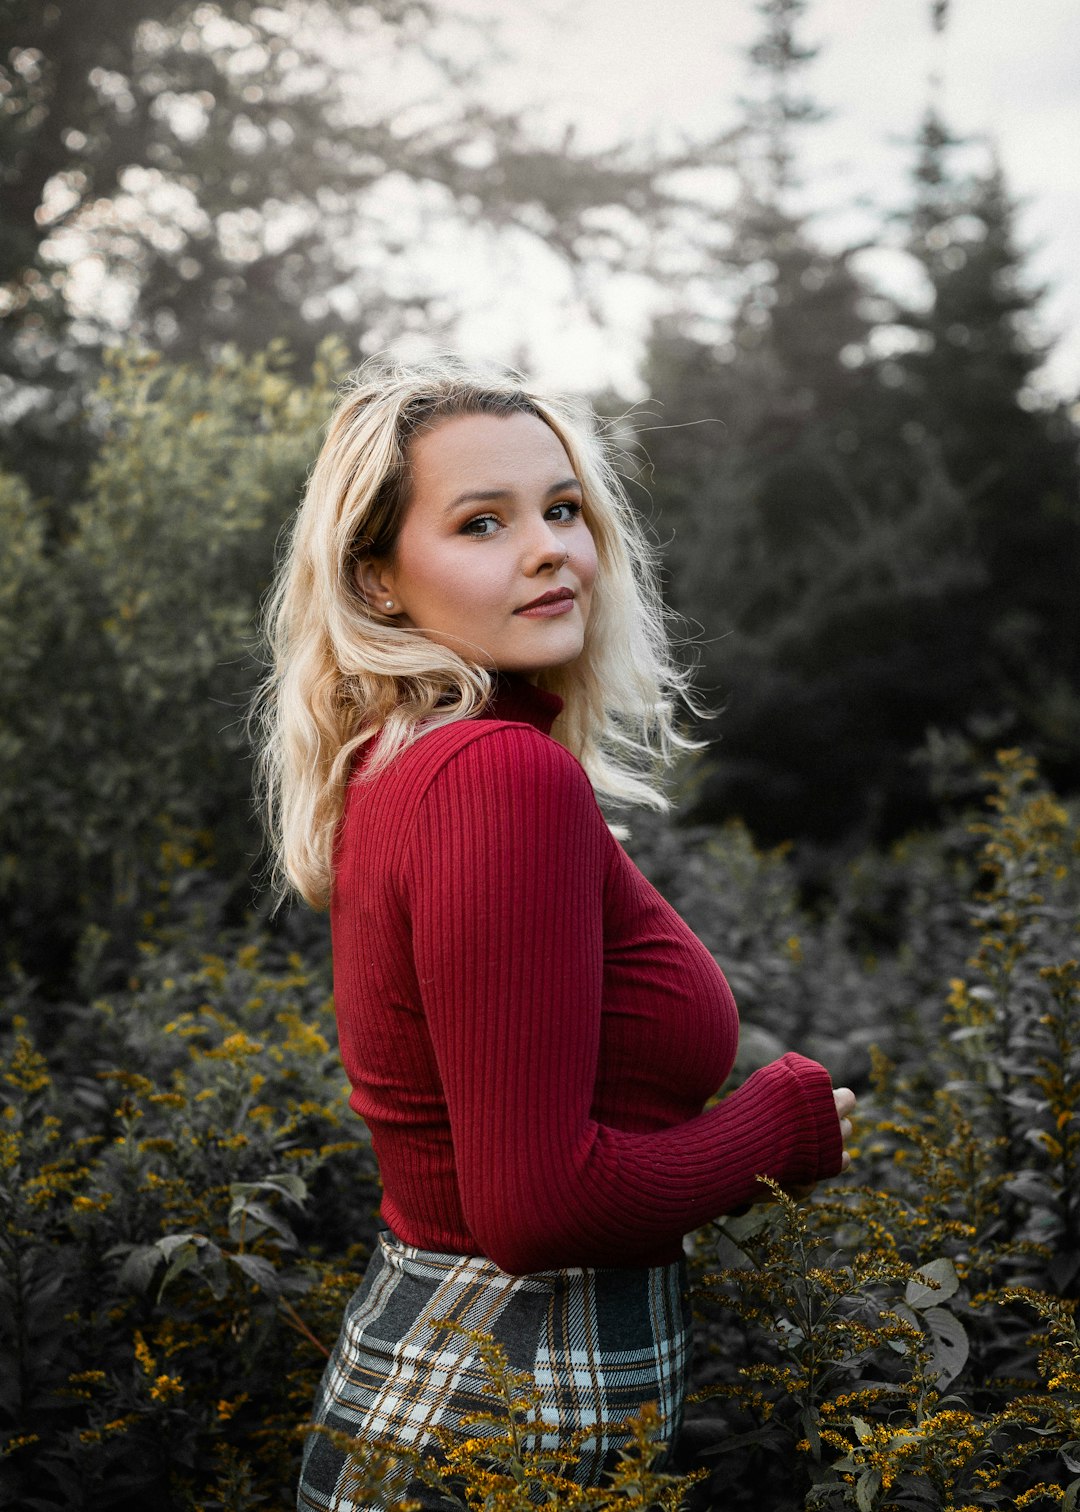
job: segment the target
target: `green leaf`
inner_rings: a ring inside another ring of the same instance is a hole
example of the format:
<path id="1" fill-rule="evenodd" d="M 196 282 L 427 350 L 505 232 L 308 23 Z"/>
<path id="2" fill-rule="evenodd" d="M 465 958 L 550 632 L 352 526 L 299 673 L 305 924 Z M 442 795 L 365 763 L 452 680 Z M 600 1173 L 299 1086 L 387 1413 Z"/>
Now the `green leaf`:
<path id="1" fill-rule="evenodd" d="M 939 1390 L 948 1386 L 960 1373 L 967 1361 L 969 1352 L 969 1340 L 963 1325 L 954 1315 L 943 1308 L 934 1307 L 925 1309 L 924 1320 L 933 1340 L 933 1350 L 930 1369 L 937 1371 L 937 1385 Z"/>
<path id="2" fill-rule="evenodd" d="M 858 1417 L 852 1417 L 852 1426 L 860 1442 L 865 1444 L 872 1436 L 873 1429 L 866 1421 Z"/>
<path id="3" fill-rule="evenodd" d="M 161 1251 L 157 1245 L 147 1245 L 133 1248 L 122 1265 L 118 1276 L 119 1284 L 123 1287 L 142 1292 L 147 1290 L 162 1259 Z"/>
<path id="4" fill-rule="evenodd" d="M 260 1256 L 249 1254 L 236 1254 L 226 1257 L 234 1264 L 250 1279 L 270 1295 L 277 1296 L 281 1289 L 278 1274 L 271 1262 Z"/>
<path id="5" fill-rule="evenodd" d="M 728 1435 L 718 1441 L 696 1451 L 696 1458 L 704 1459 L 718 1456 L 749 1445 L 775 1441 L 776 1429 L 766 1426 L 735 1435 Z"/>
<path id="6" fill-rule="evenodd" d="M 199 1270 L 213 1297 L 219 1301 L 227 1295 L 229 1288 L 229 1274 L 225 1256 L 216 1245 L 210 1245 L 200 1258 Z"/>
<path id="7" fill-rule="evenodd" d="M 1067 1251 L 1063 1250 L 1052 1257 L 1048 1265 L 1048 1271 L 1052 1280 L 1057 1288 L 1064 1293 L 1067 1287 L 1080 1272 L 1080 1250 Z"/>
<path id="8" fill-rule="evenodd" d="M 233 1182 L 228 1188 L 234 1207 L 238 1200 L 252 1196 L 261 1191 L 276 1191 L 297 1205 L 301 1205 L 308 1195 L 307 1183 L 300 1176 L 290 1173 L 274 1173 L 258 1181 L 252 1182 Z"/>
<path id="9" fill-rule="evenodd" d="M 264 1203 L 244 1197 L 235 1201 L 229 1215 L 229 1229 L 231 1237 L 238 1240 L 242 1232 L 249 1240 L 265 1230 L 273 1230 L 289 1247 L 296 1247 L 296 1238 L 289 1224 L 278 1214 Z"/>
<path id="10" fill-rule="evenodd" d="M 810 1446 L 812 1454 L 815 1460 L 821 1460 L 821 1443 L 819 1425 L 817 1415 L 811 1408 L 804 1408 L 800 1414 L 800 1422 Z"/>
<path id="11" fill-rule="evenodd" d="M 199 1257 L 200 1242 L 206 1244 L 204 1236 L 192 1235 L 190 1236 L 166 1236 L 170 1239 L 177 1240 L 171 1247 L 171 1257 L 158 1291 L 158 1302 L 171 1282 L 179 1275 L 196 1264 Z M 166 1241 L 159 1241 L 160 1246 Z"/>
<path id="12" fill-rule="evenodd" d="M 955 1294 L 959 1286 L 959 1279 L 952 1261 L 946 1257 L 940 1257 L 920 1267 L 906 1286 L 905 1299 L 910 1308 L 924 1309 L 946 1300 Z M 925 1284 L 921 1277 L 938 1284 L 934 1287 Z"/>
<path id="13" fill-rule="evenodd" d="M 306 1200 L 308 1193 L 307 1183 L 298 1175 L 291 1173 L 274 1173 L 263 1180 L 260 1185 L 267 1189 L 278 1191 L 289 1200 L 299 1206 Z"/>
<path id="14" fill-rule="evenodd" d="M 1067 1487 L 1061 1504 L 1061 1512 L 1077 1512 L 1078 1500 L 1080 1496 L 1080 1478 L 1077 1478 Z"/>
<path id="15" fill-rule="evenodd" d="M 766 1205 L 760 1204 L 753 1207 L 747 1213 L 727 1217 L 715 1226 L 731 1240 L 741 1247 L 742 1243 L 748 1239 L 754 1237 L 771 1224 L 772 1215 Z"/>
<path id="16" fill-rule="evenodd" d="M 872 1512 L 874 1502 L 881 1485 L 881 1473 L 877 1470 L 872 1470 L 863 1474 L 856 1483 L 856 1504 L 860 1512 Z"/>
<path id="17" fill-rule="evenodd" d="M 186 1245 L 193 1245 L 197 1247 L 199 1243 L 205 1243 L 205 1237 L 194 1233 L 168 1234 L 155 1242 L 154 1248 L 168 1261 L 180 1247 Z"/>

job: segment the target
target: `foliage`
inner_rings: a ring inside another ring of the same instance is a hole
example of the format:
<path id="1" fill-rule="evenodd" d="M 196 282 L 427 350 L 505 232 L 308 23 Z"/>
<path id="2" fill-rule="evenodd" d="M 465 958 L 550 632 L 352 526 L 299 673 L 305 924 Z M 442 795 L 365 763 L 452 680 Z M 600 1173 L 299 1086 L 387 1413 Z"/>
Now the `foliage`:
<path id="1" fill-rule="evenodd" d="M 714 767 L 701 787 L 695 817 L 708 823 L 736 813 L 762 838 L 879 843 L 928 820 L 933 808 L 923 769 L 909 760 L 930 727 L 971 734 L 992 725 L 994 743 L 1022 740 L 1071 783 L 1080 749 L 1079 642 L 1070 573 L 1080 542 L 1080 478 L 1075 417 L 1039 393 L 1036 374 L 1049 349 L 1031 336 L 1043 291 L 1029 286 L 1014 227 L 1015 209 L 999 164 L 963 180 L 952 174 L 947 131 L 932 111 L 918 134 L 912 204 L 894 218 L 921 292 L 907 306 L 885 298 L 862 277 L 864 243 L 835 250 L 822 244 L 797 189 L 797 135 L 822 114 L 796 86 L 814 51 L 799 42 L 802 0 L 762 0 L 760 34 L 750 52 L 758 94 L 746 100 L 737 199 L 723 218 L 729 240 L 714 252 L 709 294 L 654 325 L 643 375 L 663 423 L 641 429 L 655 478 L 647 507 L 663 546 L 671 605 L 702 629 L 702 666 L 724 715 L 711 729 Z M 701 314 L 709 305 L 730 310 L 722 320 Z"/>
<path id="2" fill-rule="evenodd" d="M 232 1457 L 215 1468 L 220 1482 L 250 1476 L 285 1500 L 295 1454 L 288 1435 L 312 1398 L 326 1338 L 332 1339 L 372 1229 L 378 1182 L 361 1127 L 347 1115 L 326 984 L 302 970 L 298 958 L 278 960 L 245 943 L 225 955 L 145 942 L 142 963 L 126 992 L 72 1011 L 51 1058 L 64 1074 L 52 1074 L 19 1014 L 2 1071 L 5 1099 L 2 1166 L 2 1407 L 8 1439 L 2 1489 L 19 1507 L 126 1507 L 156 1493 L 178 1508 L 201 1504 L 215 1480 L 214 1451 L 224 1442 Z M 312 1235 L 308 1199 L 331 1215 Z"/>
<path id="3" fill-rule="evenodd" d="M 36 491 L 67 490 L 83 449 L 78 433 L 82 395 L 92 383 L 101 350 L 123 332 L 183 358 L 218 354 L 226 341 L 250 353 L 277 336 L 308 362 L 328 334 L 377 350 L 409 334 L 447 333 L 458 302 L 429 251 L 439 237 L 460 256 L 463 242 L 476 253 L 497 237 L 516 236 L 572 270 L 586 261 L 639 266 L 650 232 L 685 205 L 673 173 L 715 156 L 714 144 L 664 151 L 648 145 L 593 150 L 538 132 L 522 111 L 495 109 L 481 82 L 495 51 L 484 30 L 435 0 L 285 0 L 273 5 L 216 0 L 5 0 L 0 13 L 0 358 L 0 455 L 31 478 Z"/>
<path id="4" fill-rule="evenodd" d="M 827 873 L 828 895 L 811 911 L 806 906 L 799 865 L 790 845 L 759 848 L 745 825 L 735 819 L 721 826 L 676 826 L 643 814 L 634 814 L 629 845 L 635 860 L 722 964 L 740 1008 L 741 1028 L 737 1080 L 791 1046 L 827 1064 L 837 1084 L 867 1081 L 871 1048 L 887 1022 L 890 1054 L 914 1062 L 933 1049 L 940 1034 L 941 1002 L 950 981 L 963 967 L 971 939 L 963 902 L 975 881 L 972 837 L 954 835 L 951 830 L 911 835 L 885 853 L 869 852 Z"/>
<path id="5" fill-rule="evenodd" d="M 934 438 L 951 482 L 964 493 L 974 549 L 985 570 L 977 615 L 987 632 L 975 678 L 985 702 L 995 698 L 1018 715 L 1016 730 L 1034 731 L 1046 755 L 1063 764 L 1074 758 L 1080 736 L 1080 708 L 1074 691 L 1080 668 L 1080 641 L 1068 596 L 1061 592 L 1055 565 L 1075 555 L 1080 527 L 1077 497 L 1077 436 L 1066 405 L 1041 398 L 1037 374 L 1052 345 L 1038 338 L 1038 306 L 1047 289 L 1032 284 L 1016 234 L 1017 205 L 995 152 L 985 170 L 958 177 L 951 161 L 962 143 L 932 106 L 919 127 L 914 175 L 915 190 L 905 241 L 929 296 L 897 311 L 909 340 L 890 371 L 896 379 L 897 420 L 907 431 Z"/>
<path id="6" fill-rule="evenodd" d="M 1014 1174 L 1006 1187 L 1011 1228 L 1053 1249 L 1050 1276 L 1056 1287 L 1080 1297 L 1080 962 L 1080 891 L 1075 863 L 1080 839 L 1066 809 L 1038 786 L 1033 760 L 1013 751 L 1001 753 L 996 789 L 988 799 L 995 817 L 976 826 L 984 841 L 981 855 L 984 881 L 971 914 L 979 933 L 978 948 L 969 963 L 969 977 L 955 980 L 950 1000 L 952 1030 L 949 1038 L 958 1075 L 952 1083 L 969 1106 L 974 1126 L 986 1141 L 1000 1141 L 1002 1167 Z M 1052 948 L 1059 940 L 1064 947 L 1065 959 Z"/>
<path id="7" fill-rule="evenodd" d="M 249 348 L 263 344 L 268 319 L 279 332 L 284 312 L 321 301 L 352 279 L 355 307 L 376 311 L 389 292 L 369 282 L 377 245 L 396 254 L 400 233 L 388 229 L 380 191 L 392 177 L 401 189 L 422 186 L 461 220 L 519 227 L 575 256 L 600 251 L 596 215 L 605 205 L 647 217 L 681 202 L 659 182 L 662 173 L 687 166 L 688 154 L 587 152 L 569 141 L 549 145 L 529 134 L 519 114 L 497 111 L 475 89 L 485 49 L 465 24 L 427 0 L 327 0 L 315 10 L 287 1 L 271 10 L 245 0 L 225 6 L 188 0 L 128 0 L 119 16 L 102 0 L 87 0 L 72 17 L 55 5 L 12 0 L 0 16 L 0 75 L 4 82 L 0 129 L 8 166 L 1 189 L 0 282 L 14 284 L 16 306 L 43 304 L 45 278 L 25 279 L 51 237 L 54 266 L 67 263 L 56 233 L 77 229 L 100 258 L 131 263 L 138 315 L 157 324 L 142 333 L 190 352 L 210 333 Z M 607 227 L 606 242 L 626 251 L 617 227 Z M 349 255 L 364 240 L 367 259 Z"/>
<path id="8" fill-rule="evenodd" d="M 872 1096 L 862 1114 L 855 1157 L 862 1184 L 800 1208 L 778 1191 L 778 1206 L 720 1223 L 715 1241 L 701 1238 L 697 1253 L 712 1356 L 698 1400 L 724 1406 L 707 1424 L 705 1457 L 723 1456 L 723 1484 L 751 1484 L 770 1507 L 958 1509 L 1063 1504 L 1070 1475 L 1080 1469 L 1080 1340 L 1075 1321 L 1080 1265 L 1075 1238 L 1080 1087 L 1080 1002 L 1076 960 L 1080 826 L 1040 785 L 1031 759 L 1009 750 L 1000 754 L 986 819 L 976 822 L 981 880 L 968 915 L 979 936 L 965 976 L 954 978 L 932 1069 L 914 1060 L 901 1072 L 878 1053 Z"/>
<path id="9" fill-rule="evenodd" d="M 0 1467 L 0 1498 L 27 1509 L 129 1508 L 153 1496 L 170 1508 L 285 1506 L 291 1499 L 303 1429 L 322 1367 L 377 1225 L 378 1179 L 362 1127 L 347 1114 L 326 983 L 269 940 L 198 951 L 193 937 L 166 929 L 141 945 L 141 964 L 125 992 L 68 1008 L 64 1030 L 51 1049 L 54 1073 L 34 1041 L 48 1034 L 48 1013 L 23 980 L 11 990 L 11 1043 L 0 1067 L 6 1102 L 0 1134 L 0 1381 L 4 1447 Z M 492 1412 L 465 1444 L 447 1439 L 445 1473 L 468 1507 L 525 1507 L 539 1476 L 563 1505 L 589 1509 L 675 1505 L 686 1480 L 654 1468 L 660 1450 L 648 1412 L 632 1426 L 634 1441 L 606 1489 L 578 1489 L 529 1441 L 538 1407 L 490 1341 L 480 1340 L 491 1375 Z M 356 1468 L 357 1486 L 383 1497 L 390 1463 L 376 1445 Z M 427 1462 L 416 1467 L 423 1479 L 443 1484 Z"/>
<path id="10" fill-rule="evenodd" d="M 937 1173 L 916 1161 L 923 1174 L 942 1178 L 927 1188 L 924 1202 L 865 1188 L 846 1201 L 818 1202 L 805 1213 L 779 1192 L 777 1218 L 725 1222 L 721 1231 L 740 1262 L 705 1274 L 704 1295 L 734 1311 L 744 1329 L 720 1328 L 717 1341 L 727 1353 L 757 1361 L 701 1388 L 698 1400 L 724 1403 L 720 1420 L 709 1425 L 725 1483 L 753 1486 L 758 1502 L 777 1508 L 1007 1507 L 1035 1503 L 1039 1485 L 1063 1488 L 1080 1427 L 1080 1342 L 1073 1303 L 1026 1287 L 1003 1285 L 1000 1276 L 1029 1259 L 1017 1242 L 988 1242 L 976 1224 L 942 1215 L 958 1211 L 961 1184 L 939 1159 Z M 969 1132 L 955 1166 L 978 1149 Z M 1008 1354 L 1009 1373 L 994 1368 Z M 1031 1309 L 1047 1327 L 1032 1326 Z"/>
<path id="11" fill-rule="evenodd" d="M 723 1506 L 944 1512 L 999 1507 L 1065 1507 L 1080 1469 L 1080 1348 L 1077 1337 L 1076 1147 L 1080 1068 L 1076 930 L 1080 861 L 1078 820 L 1043 787 L 1029 758 L 1004 751 L 966 853 L 953 835 L 924 837 L 847 873 L 850 892 L 827 919 L 801 911 L 785 854 L 756 852 L 745 832 L 637 834 L 641 860 L 697 921 L 717 911 L 715 946 L 766 1034 L 801 1049 L 799 999 L 808 994 L 837 1046 L 848 1029 L 877 1036 L 871 1092 L 862 1095 L 852 1175 L 802 1207 L 786 1197 L 700 1232 L 692 1242 L 700 1315 L 695 1398 L 675 1467 L 660 1470 L 644 1419 L 638 1448 L 608 1487 L 577 1489 L 531 1443 L 529 1388 L 489 1349 L 492 1409 L 468 1440 L 445 1443 L 446 1462 L 412 1467 L 471 1507 L 523 1505 L 543 1485 L 563 1507 Z M 57 1006 L 16 973 L 8 991 L 0 1179 L 0 1411 L 5 1429 L 0 1494 L 29 1509 L 127 1509 L 156 1498 L 165 1508 L 286 1506 L 296 1479 L 301 1435 L 327 1351 L 374 1236 L 379 1187 L 362 1128 L 347 1114 L 328 991 L 326 939 L 311 938 L 305 958 L 255 923 L 211 939 L 214 884 L 192 855 L 173 856 L 159 911 L 122 988 L 94 989 L 112 945 L 93 929 L 79 947 L 82 997 Z M 359 1484 L 381 1496 L 394 1463 L 380 1447 L 358 1456 Z M 865 958 L 865 933 L 884 897 L 895 915 L 876 964 Z"/>
<path id="12" fill-rule="evenodd" d="M 279 346 L 250 361 L 228 352 L 209 369 L 164 364 L 155 355 L 113 354 L 94 401 L 101 442 L 82 497 L 52 539 L 45 507 L 31 503 L 16 479 L 1 482 L 0 643 L 14 652 L 3 661 L 4 727 L 0 750 L 0 883 L 6 906 L 5 952 L 17 949 L 27 970 L 62 977 L 75 937 L 91 922 L 107 929 L 124 957 L 160 901 L 161 856 L 193 851 L 215 864 L 219 878 L 248 893 L 247 872 L 258 850 L 242 721 L 248 697 L 260 674 L 253 622 L 272 570 L 275 541 L 296 503 L 344 365 L 343 349 L 328 343 L 305 385 L 292 380 Z"/>

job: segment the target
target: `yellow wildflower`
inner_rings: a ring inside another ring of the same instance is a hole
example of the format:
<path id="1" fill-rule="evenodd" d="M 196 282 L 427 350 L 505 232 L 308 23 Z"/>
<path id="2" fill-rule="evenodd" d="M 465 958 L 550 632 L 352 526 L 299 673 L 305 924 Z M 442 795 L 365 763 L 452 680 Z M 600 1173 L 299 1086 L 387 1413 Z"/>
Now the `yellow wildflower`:
<path id="1" fill-rule="evenodd" d="M 164 1093 L 155 1093 L 149 1097 L 149 1103 L 156 1105 L 176 1109 L 182 1108 L 186 1101 L 181 1094 L 169 1092 Z"/>
<path id="2" fill-rule="evenodd" d="M 31 1040 L 25 1033 L 19 1032 L 16 1036 L 13 1053 L 3 1074 L 3 1080 L 18 1090 L 30 1094 L 43 1090 L 50 1082 L 44 1057 L 35 1049 Z M 14 1021 L 16 1028 L 21 1029 L 26 1021 L 18 1015 Z"/>
<path id="3" fill-rule="evenodd" d="M 145 1375 L 149 1376 L 154 1372 L 156 1361 L 140 1330 L 135 1330 L 135 1352 L 136 1358 Z"/>
<path id="4" fill-rule="evenodd" d="M 32 1433 L 27 1433 L 13 1438 L 8 1441 L 3 1452 L 5 1456 L 13 1453 L 19 1449 L 40 1442 L 39 1435 Z"/>
<path id="5" fill-rule="evenodd" d="M 155 1401 L 165 1403 L 183 1394 L 183 1383 L 179 1377 L 167 1374 L 160 1374 L 156 1379 L 150 1391 L 151 1398 Z"/>
<path id="6" fill-rule="evenodd" d="M 112 1192 L 104 1191 L 96 1197 L 90 1197 L 83 1195 L 76 1196 L 72 1202 L 73 1210 L 77 1212 L 104 1212 L 112 1202 L 113 1196 Z"/>

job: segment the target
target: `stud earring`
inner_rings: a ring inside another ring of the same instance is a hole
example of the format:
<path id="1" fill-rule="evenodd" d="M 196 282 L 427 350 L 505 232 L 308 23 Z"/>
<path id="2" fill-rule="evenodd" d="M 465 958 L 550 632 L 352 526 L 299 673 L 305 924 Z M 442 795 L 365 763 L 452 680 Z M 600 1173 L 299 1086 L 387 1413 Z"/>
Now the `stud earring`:
<path id="1" fill-rule="evenodd" d="M 385 603 L 385 608 L 388 610 L 394 607 L 394 600 L 386 600 Z"/>

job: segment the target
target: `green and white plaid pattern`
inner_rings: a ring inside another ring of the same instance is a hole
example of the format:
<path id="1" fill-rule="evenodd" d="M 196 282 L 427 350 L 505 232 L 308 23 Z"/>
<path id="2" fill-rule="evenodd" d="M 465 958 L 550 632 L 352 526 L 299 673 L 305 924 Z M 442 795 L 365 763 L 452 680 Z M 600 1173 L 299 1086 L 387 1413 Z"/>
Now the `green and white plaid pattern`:
<path id="1" fill-rule="evenodd" d="M 378 1440 L 434 1456 L 436 1426 L 469 1435 L 468 1417 L 492 1409 L 484 1388 L 490 1380 L 472 1340 L 431 1324 L 449 1318 L 465 1329 L 487 1333 L 504 1348 L 511 1369 L 529 1373 L 540 1389 L 542 1421 L 551 1428 L 534 1447 L 558 1452 L 573 1432 L 597 1427 L 561 1472 L 583 1485 L 597 1485 L 629 1440 L 609 1427 L 655 1402 L 659 1413 L 658 1437 L 671 1445 L 680 1424 L 689 1363 L 690 1313 L 685 1262 L 652 1269 L 569 1268 L 514 1277 L 484 1258 L 419 1250 L 384 1230 L 363 1281 L 347 1305 L 342 1329 L 323 1377 L 311 1420 L 366 1442 Z M 345 1453 L 316 1433 L 306 1439 L 297 1512 L 358 1512 L 361 1505 L 350 1497 Z M 407 1494 L 433 1507 L 442 1504 L 431 1492 L 412 1485 Z M 387 1490 L 402 1496 L 406 1488 L 388 1481 Z"/>

